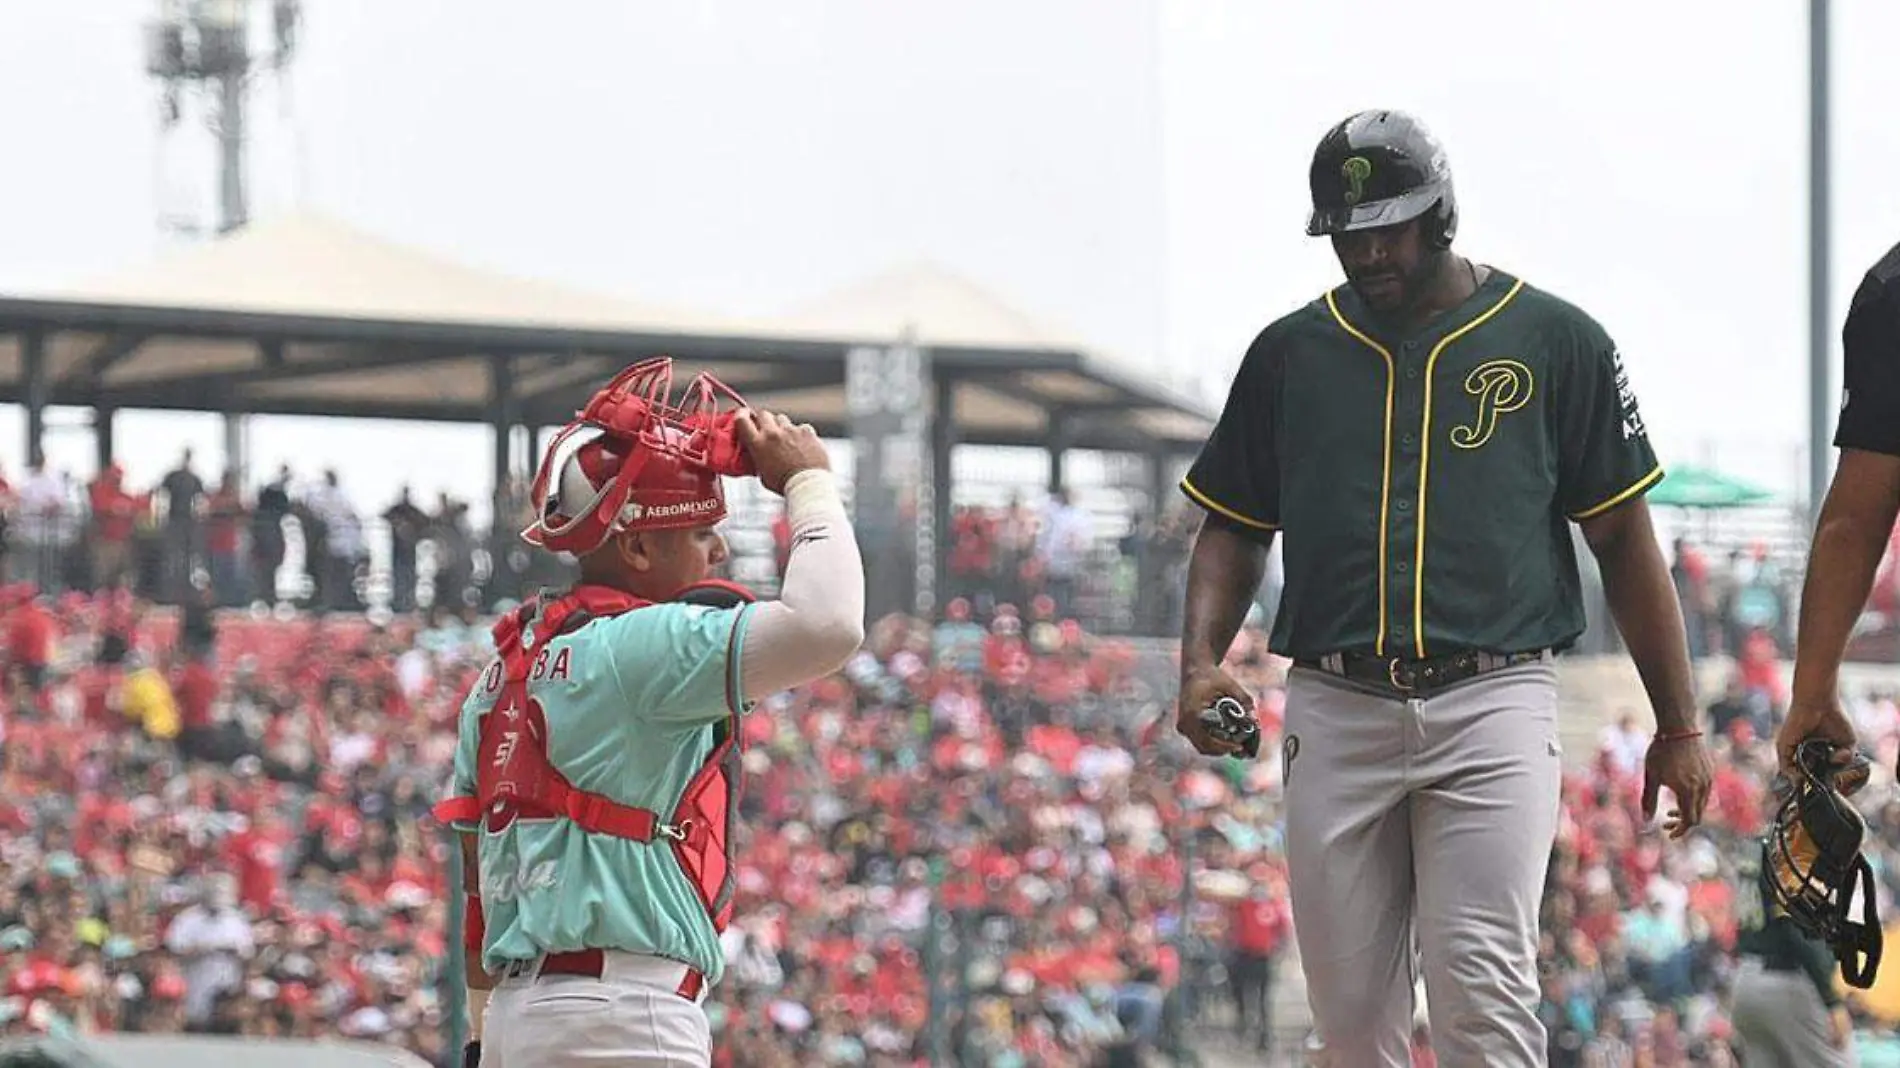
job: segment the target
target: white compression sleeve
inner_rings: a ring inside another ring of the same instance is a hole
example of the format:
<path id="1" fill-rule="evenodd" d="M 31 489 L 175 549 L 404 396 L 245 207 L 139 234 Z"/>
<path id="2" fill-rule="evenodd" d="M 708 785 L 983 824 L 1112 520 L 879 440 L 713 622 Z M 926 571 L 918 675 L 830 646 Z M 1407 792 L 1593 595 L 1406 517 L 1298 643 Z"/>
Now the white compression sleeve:
<path id="1" fill-rule="evenodd" d="M 865 578 L 859 547 L 830 470 L 812 469 L 795 474 L 784 489 L 791 530 L 791 548 L 778 599 L 753 608 L 741 652 L 742 683 L 747 702 L 821 678 L 840 668 L 860 647 L 864 638 Z"/>

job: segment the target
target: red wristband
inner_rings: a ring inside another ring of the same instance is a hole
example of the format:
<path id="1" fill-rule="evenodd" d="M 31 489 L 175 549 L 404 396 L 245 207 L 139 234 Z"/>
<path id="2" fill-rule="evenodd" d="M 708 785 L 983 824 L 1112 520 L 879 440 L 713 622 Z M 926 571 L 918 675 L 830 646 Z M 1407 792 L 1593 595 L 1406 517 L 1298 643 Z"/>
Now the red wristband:
<path id="1" fill-rule="evenodd" d="M 1665 742 L 1685 740 L 1701 737 L 1703 733 L 1702 729 L 1688 728 L 1669 731 L 1659 731 L 1655 736 L 1655 740 Z"/>

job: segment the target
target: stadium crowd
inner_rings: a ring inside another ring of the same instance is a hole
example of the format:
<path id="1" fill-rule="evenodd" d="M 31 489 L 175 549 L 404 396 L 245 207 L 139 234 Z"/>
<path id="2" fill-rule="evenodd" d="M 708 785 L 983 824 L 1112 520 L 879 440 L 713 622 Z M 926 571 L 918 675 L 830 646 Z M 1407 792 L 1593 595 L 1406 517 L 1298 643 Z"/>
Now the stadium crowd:
<path id="1" fill-rule="evenodd" d="M 1130 1064 L 1216 1019 L 1258 1046 L 1276 1033 L 1271 990 L 1294 962 L 1278 840 L 1278 760 L 1204 762 L 1171 735 L 1171 664 L 1163 654 L 1088 634 L 1061 611 L 1067 590 L 1044 580 L 1034 517 L 964 513 L 950 600 L 940 620 L 883 619 L 844 672 L 768 702 L 749 722 L 739 918 L 726 934 L 730 973 L 709 1004 L 724 1065 L 912 1065 L 940 1057 L 979 1066 Z M 14 539 L 0 621 L 0 1035 L 106 1029 L 365 1038 L 399 1044 L 440 1065 L 455 1063 L 448 1045 L 445 842 L 425 811 L 446 775 L 458 697 L 489 654 L 486 618 L 473 607 L 400 612 L 381 625 L 359 613 L 223 608 L 211 518 L 175 542 L 144 512 L 158 592 L 184 546 L 182 606 L 156 607 L 114 550 L 99 551 L 109 507 L 96 509 L 61 556 L 118 580 L 70 582 Z M 1708 827 L 1677 847 L 1641 830 L 1637 810 L 1645 733 L 1629 719 L 1606 728 L 1597 757 L 1566 780 L 1563 828 L 1551 861 L 1542 962 L 1554 1066 L 1724 1064 L 1723 992 L 1734 967 L 1733 860 L 1762 822 L 1771 733 L 1786 690 L 1764 627 L 1740 632 L 1735 677 L 1708 709 L 1720 767 Z M 1256 692 L 1273 752 L 1285 670 L 1250 627 L 1229 659 Z M 1854 709 L 1886 770 L 1900 749 L 1900 708 L 1892 694 L 1869 694 Z M 1882 905 L 1900 891 L 1900 803 L 1871 811 Z M 1893 1029 L 1873 1006 L 1856 1002 L 1867 1064 Z M 25 494 L 7 490 L 16 533 Z M 247 519 L 238 552 L 258 551 Z"/>

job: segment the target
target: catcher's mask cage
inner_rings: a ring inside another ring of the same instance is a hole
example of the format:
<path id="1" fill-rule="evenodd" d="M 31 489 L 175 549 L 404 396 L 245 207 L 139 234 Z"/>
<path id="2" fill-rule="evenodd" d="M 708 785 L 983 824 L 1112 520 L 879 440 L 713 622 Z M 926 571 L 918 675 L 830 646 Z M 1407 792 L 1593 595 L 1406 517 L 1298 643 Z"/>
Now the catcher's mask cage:
<path id="1" fill-rule="evenodd" d="M 751 460 L 735 437 L 732 418 L 746 404 L 739 394 L 706 372 L 693 376 L 675 404 L 671 400 L 674 361 L 669 357 L 658 357 L 630 365 L 603 388 L 551 442 L 530 490 L 536 519 L 521 533 L 526 542 L 556 552 L 586 555 L 623 530 L 711 526 L 727 514 L 720 477 L 754 474 Z"/>
<path id="2" fill-rule="evenodd" d="M 1872 870 L 1861 850 L 1866 822 L 1837 787 L 1836 776 L 1859 770 L 1834 764 L 1832 743 L 1817 738 L 1801 744 L 1775 820 L 1763 842 L 1763 865 L 1767 886 L 1776 905 L 1804 933 L 1832 947 L 1845 982 L 1862 990 L 1872 986 L 1882 954 L 1883 934 L 1876 912 Z M 1850 919 L 1857 881 L 1864 917 L 1860 922 Z"/>

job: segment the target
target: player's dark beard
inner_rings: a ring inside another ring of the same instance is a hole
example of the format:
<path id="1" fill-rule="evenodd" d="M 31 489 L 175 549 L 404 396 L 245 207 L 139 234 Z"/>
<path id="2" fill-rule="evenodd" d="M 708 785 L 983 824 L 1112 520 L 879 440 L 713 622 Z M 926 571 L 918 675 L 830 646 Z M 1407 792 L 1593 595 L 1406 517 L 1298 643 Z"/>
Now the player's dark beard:
<path id="1" fill-rule="evenodd" d="M 1420 322 L 1458 302 L 1444 298 L 1456 288 L 1462 261 L 1445 249 L 1432 249 L 1424 254 L 1412 270 L 1372 272 L 1349 279 L 1360 297 L 1379 317 L 1396 323 L 1407 324 Z M 1378 277 L 1394 277 L 1397 281 L 1396 293 L 1386 293 L 1374 298 L 1361 284 Z"/>

